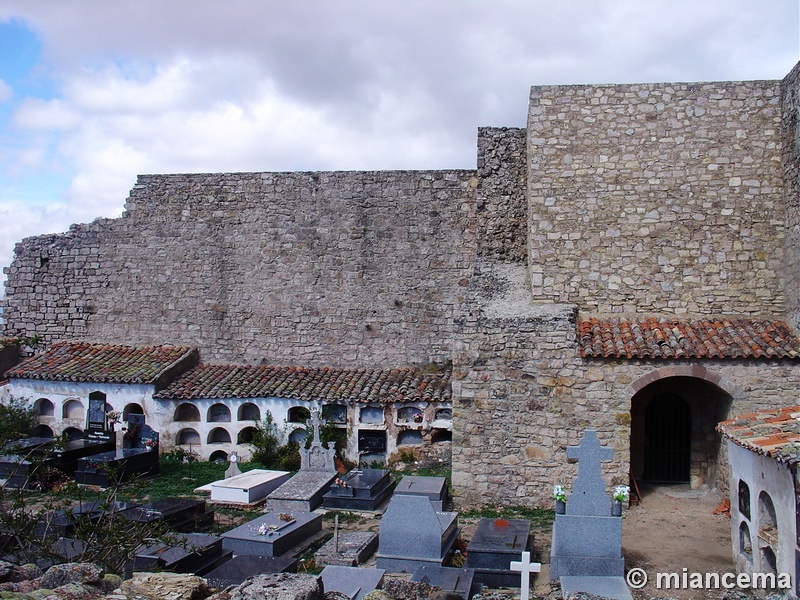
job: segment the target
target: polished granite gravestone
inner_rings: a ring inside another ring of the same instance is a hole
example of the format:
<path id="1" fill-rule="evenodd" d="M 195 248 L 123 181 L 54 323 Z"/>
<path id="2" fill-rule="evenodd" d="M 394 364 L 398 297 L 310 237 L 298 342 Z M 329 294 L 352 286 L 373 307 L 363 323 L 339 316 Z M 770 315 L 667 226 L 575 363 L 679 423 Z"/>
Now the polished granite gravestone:
<path id="1" fill-rule="evenodd" d="M 321 421 L 317 410 L 308 421 L 313 429 L 313 439 L 309 448 L 300 448 L 301 464 L 300 470 L 289 480 L 267 496 L 267 505 L 271 510 L 294 511 L 313 511 L 322 504 L 324 494 L 337 475 L 336 467 L 334 462 L 336 451 L 333 442 L 328 442 L 328 448 L 323 447 L 320 438 L 320 431 Z"/>
<path id="2" fill-rule="evenodd" d="M 289 557 L 269 557 L 246 554 L 237 555 L 205 574 L 204 577 L 209 585 L 222 591 L 231 586 L 239 586 L 246 580 L 254 575 L 272 573 L 279 573 L 283 572 L 292 573 L 297 571 L 298 558 Z"/>
<path id="3" fill-rule="evenodd" d="M 437 565 L 427 565 L 418 567 L 412 575 L 411 581 L 416 582 L 420 582 L 424 581 L 439 588 L 449 596 L 456 595 L 466 600 L 477 590 L 473 583 L 474 579 L 474 574 L 472 569 L 464 568 L 457 568 L 445 567 Z"/>
<path id="4" fill-rule="evenodd" d="M 394 495 L 406 495 L 423 496 L 429 498 L 436 510 L 441 511 L 447 506 L 448 500 L 448 491 L 445 477 L 404 476 L 397 485 L 394 491 Z"/>
<path id="5" fill-rule="evenodd" d="M 76 528 L 83 526 L 93 526 L 105 517 L 114 517 L 123 515 L 129 510 L 137 508 L 140 504 L 116 501 L 111 503 L 104 500 L 94 500 L 92 501 L 82 501 L 64 509 L 44 513 L 39 519 L 35 527 L 35 532 L 39 537 L 52 536 L 68 537 L 72 536 Z"/>
<path id="6" fill-rule="evenodd" d="M 79 459 L 103 453 L 110 452 L 116 450 L 115 441 L 112 435 L 105 435 L 92 438 L 86 438 L 69 441 L 58 447 L 54 447 L 50 453 L 50 464 L 72 478 L 77 470 Z"/>
<path id="7" fill-rule="evenodd" d="M 320 575 L 325 593 L 336 592 L 343 594 L 352 600 L 361 600 L 367 594 L 382 585 L 385 571 L 380 569 L 328 565 L 324 568 Z"/>
<path id="8" fill-rule="evenodd" d="M 331 509 L 374 511 L 379 506 L 390 496 L 395 485 L 391 478 L 388 470 L 378 469 L 363 469 L 349 472 L 335 480 L 323 497 L 323 507 Z"/>
<path id="9" fill-rule="evenodd" d="M 576 578 L 570 580 L 574 590 L 580 581 L 590 586 L 606 578 L 617 578 L 616 583 L 605 581 L 608 585 L 620 583 L 628 595 L 620 598 L 630 598 L 630 592 L 624 582 L 624 562 L 621 537 L 622 525 L 620 516 L 611 516 L 611 501 L 601 474 L 601 461 L 613 459 L 613 449 L 601 445 L 594 430 L 586 429 L 579 445 L 567 447 L 567 458 L 578 460 L 578 472 L 567 500 L 565 514 L 556 514 L 553 529 L 550 574 L 551 581 L 567 577 Z M 585 589 L 579 591 L 595 593 L 594 589 Z"/>
<path id="10" fill-rule="evenodd" d="M 124 448 L 79 459 L 75 479 L 78 484 L 92 485 L 106 488 L 117 483 L 122 483 L 134 477 L 142 477 L 159 474 L 158 450 L 149 448 Z"/>
<path id="11" fill-rule="evenodd" d="M 322 529 L 322 515 L 308 512 L 282 513 L 278 511 L 272 511 L 227 532 L 222 534 L 224 548 L 233 551 L 235 555 L 248 554 L 269 557 L 278 557 L 312 537 Z"/>
<path id="12" fill-rule="evenodd" d="M 228 504 L 238 504 L 245 505 L 258 503 L 291 478 L 290 472 L 259 469 L 254 469 L 235 476 L 214 482 L 197 490 L 205 491 L 206 487 L 210 493 L 210 498 L 212 502 Z"/>
<path id="13" fill-rule="evenodd" d="M 467 547 L 467 557 L 464 567 L 474 569 L 474 581 L 489 587 L 520 587 L 521 573 L 510 571 L 509 566 L 512 561 L 518 559 L 524 551 L 532 552 L 534 539 L 530 531 L 530 521 L 523 519 L 496 519 L 484 518 L 479 521 Z"/>
<path id="14" fill-rule="evenodd" d="M 5 487 L 16 488 L 24 488 L 28 486 L 29 480 L 39 461 L 45 464 L 47 456 L 54 446 L 55 439 L 51 437 L 38 437 L 34 438 L 25 438 L 6 444 L 0 456 L 0 479 Z"/>
<path id="15" fill-rule="evenodd" d="M 166 571 L 178 573 L 189 573 L 202 576 L 226 562 L 232 557 L 232 552 L 223 550 L 222 539 L 217 536 L 195 533 L 191 533 L 178 538 L 175 544 L 153 544 L 140 548 L 137 552 L 132 565 L 132 571 Z"/>
<path id="16" fill-rule="evenodd" d="M 314 554 L 315 565 L 319 567 L 328 565 L 339 566 L 357 566 L 365 563 L 375 552 L 378 546 L 378 535 L 368 531 L 341 531 L 325 544 Z"/>
<path id="17" fill-rule="evenodd" d="M 423 495 L 400 495 L 394 494 L 381 521 L 379 531 L 379 544 L 376 565 L 390 573 L 413 572 L 418 566 L 433 565 L 443 565 L 451 555 L 460 530 L 457 523 L 457 512 L 436 512 L 430 499 Z"/>
<path id="18" fill-rule="evenodd" d="M 207 510 L 205 501 L 192 498 L 163 498 L 128 510 L 123 513 L 123 518 L 142 523 L 151 523 L 163 521 L 171 530 L 183 533 L 199 532 L 208 530 L 213 526 L 214 510 Z"/>

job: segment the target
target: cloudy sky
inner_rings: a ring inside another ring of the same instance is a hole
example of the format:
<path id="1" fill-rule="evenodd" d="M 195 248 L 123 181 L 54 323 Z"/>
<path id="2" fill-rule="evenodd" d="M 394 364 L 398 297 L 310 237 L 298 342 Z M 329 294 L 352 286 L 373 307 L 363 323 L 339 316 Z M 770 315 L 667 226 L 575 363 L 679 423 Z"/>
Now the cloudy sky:
<path id="1" fill-rule="evenodd" d="M 136 174 L 178 172 L 474 168 L 478 126 L 524 126 L 529 86 L 539 84 L 781 79 L 800 57 L 798 0 L 137 0 L 0 0 L 0 266 L 10 264 L 14 243 L 26 236 L 66 230 L 71 223 L 119 215 Z"/>

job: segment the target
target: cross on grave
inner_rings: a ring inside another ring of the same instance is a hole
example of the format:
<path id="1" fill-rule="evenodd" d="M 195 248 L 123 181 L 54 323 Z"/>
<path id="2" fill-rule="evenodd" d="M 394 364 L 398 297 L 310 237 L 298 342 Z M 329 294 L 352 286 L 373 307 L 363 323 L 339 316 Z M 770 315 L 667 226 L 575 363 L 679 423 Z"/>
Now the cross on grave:
<path id="1" fill-rule="evenodd" d="M 530 562 L 530 551 L 526 551 L 522 553 L 522 561 L 512 561 L 510 564 L 510 570 L 514 571 L 521 572 L 521 589 L 520 600 L 529 600 L 530 574 L 533 573 L 539 573 L 541 570 L 541 563 Z"/>
<path id="2" fill-rule="evenodd" d="M 321 445 L 320 429 L 322 422 L 319 416 L 319 411 L 316 410 L 312 412 L 312 415 L 308 422 L 312 427 L 313 431 L 313 436 L 312 445 Z"/>
<path id="3" fill-rule="evenodd" d="M 567 459 L 578 460 L 578 473 L 573 482 L 573 490 L 568 499 L 567 510 L 568 514 L 587 515 L 602 515 L 607 516 L 608 507 L 610 502 L 605 490 L 606 486 L 601 474 L 601 462 L 613 459 L 614 454 L 613 449 L 602 446 L 599 441 L 594 430 L 586 429 L 579 445 L 566 448 Z"/>

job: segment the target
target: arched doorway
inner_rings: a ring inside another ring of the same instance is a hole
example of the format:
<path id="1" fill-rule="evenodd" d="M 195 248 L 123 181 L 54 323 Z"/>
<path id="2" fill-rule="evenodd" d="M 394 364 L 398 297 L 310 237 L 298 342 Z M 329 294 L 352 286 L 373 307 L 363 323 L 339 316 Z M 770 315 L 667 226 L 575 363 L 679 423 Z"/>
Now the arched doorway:
<path id="1" fill-rule="evenodd" d="M 650 482 L 669 483 L 688 483 L 690 478 L 691 442 L 692 420 L 691 411 L 685 400 L 676 394 L 668 393 L 656 396 L 647 406 L 645 412 L 645 436 L 643 480 Z"/>
<path id="2" fill-rule="evenodd" d="M 726 468 L 725 448 L 716 429 L 717 423 L 728 418 L 733 397 L 725 389 L 708 379 L 693 376 L 673 375 L 653 380 L 657 371 L 641 378 L 642 386 L 633 385 L 635 392 L 631 399 L 630 458 L 631 473 L 639 481 L 649 481 L 655 483 L 689 483 L 694 490 L 705 484 L 712 487 L 718 483 L 718 472 Z"/>

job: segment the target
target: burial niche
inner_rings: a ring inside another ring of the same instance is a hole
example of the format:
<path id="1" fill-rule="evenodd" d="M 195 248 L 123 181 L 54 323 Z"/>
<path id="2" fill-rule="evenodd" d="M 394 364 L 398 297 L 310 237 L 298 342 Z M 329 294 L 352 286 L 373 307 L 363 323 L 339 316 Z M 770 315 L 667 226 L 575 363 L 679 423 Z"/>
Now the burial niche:
<path id="1" fill-rule="evenodd" d="M 415 430 L 407 430 L 402 432 L 398 435 L 397 442 L 397 446 L 408 445 L 422 445 L 423 441 L 422 432 Z"/>
<path id="2" fill-rule="evenodd" d="M 245 402 L 239 408 L 237 417 L 238 421 L 260 421 L 261 417 L 260 410 L 257 405 L 251 402 Z"/>
<path id="3" fill-rule="evenodd" d="M 176 407 L 173 420 L 179 422 L 200 422 L 200 413 L 198 408 L 194 405 L 190 403 L 182 403 Z"/>
<path id="4" fill-rule="evenodd" d="M 359 421 L 366 424 L 371 423 L 384 423 L 384 414 L 383 407 L 379 406 L 369 405 L 361 408 L 359 417 Z"/>
<path id="5" fill-rule="evenodd" d="M 84 419 L 84 406 L 79 400 L 71 399 L 64 402 L 62 415 L 64 419 Z"/>
<path id="6" fill-rule="evenodd" d="M 32 437 L 40 437 L 45 438 L 50 437 L 54 437 L 53 430 L 49 426 L 42 424 L 38 424 L 32 431 Z"/>
<path id="7" fill-rule="evenodd" d="M 244 427 L 237 435 L 237 444 L 246 444 L 252 442 L 255 433 L 257 428 L 251 427 Z"/>
<path id="8" fill-rule="evenodd" d="M 288 412 L 287 421 L 291 423 L 305 423 L 311 416 L 309 409 L 305 407 L 298 406 L 296 407 L 291 407 Z"/>
<path id="9" fill-rule="evenodd" d="M 208 444 L 212 444 L 231 443 L 231 438 L 230 433 L 225 429 L 221 427 L 218 427 L 211 430 L 208 435 L 207 442 Z"/>
<path id="10" fill-rule="evenodd" d="M 54 416 L 54 406 L 53 402 L 46 398 L 39 398 L 35 403 L 34 407 L 35 415 L 45 417 L 50 417 Z"/>
<path id="11" fill-rule="evenodd" d="M 225 405 L 221 403 L 217 403 L 208 408 L 207 419 L 208 422 L 231 422 L 231 413 L 229 408 Z"/>
<path id="12" fill-rule="evenodd" d="M 129 403 L 124 407 L 123 411 L 122 420 L 126 422 L 130 420 L 130 415 L 144 415 L 144 409 L 140 404 L 136 403 Z"/>
<path id="13" fill-rule="evenodd" d="M 176 445 L 201 445 L 201 439 L 199 433 L 195 429 L 191 428 L 184 428 L 177 433 L 176 440 Z"/>
<path id="14" fill-rule="evenodd" d="M 750 489 L 748 485 L 745 481 L 740 479 L 738 485 L 738 502 L 739 512 L 749 520 L 751 517 L 751 512 L 750 505 L 751 501 L 750 496 Z"/>

